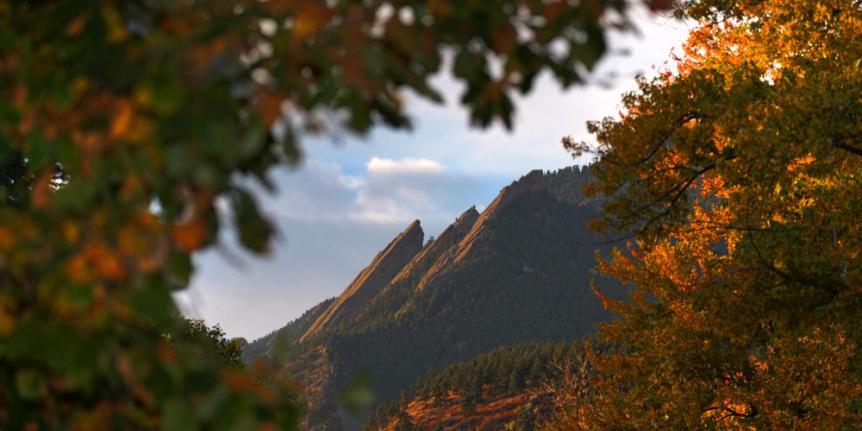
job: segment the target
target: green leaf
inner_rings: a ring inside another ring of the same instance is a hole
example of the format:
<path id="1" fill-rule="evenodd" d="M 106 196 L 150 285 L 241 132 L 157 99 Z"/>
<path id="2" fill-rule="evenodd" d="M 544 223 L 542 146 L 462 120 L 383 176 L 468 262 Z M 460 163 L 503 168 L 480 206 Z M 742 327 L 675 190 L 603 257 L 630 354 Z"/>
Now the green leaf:
<path id="1" fill-rule="evenodd" d="M 162 406 L 163 416 L 161 426 L 161 431 L 191 431 L 199 429 L 198 425 L 195 420 L 193 407 L 186 401 L 178 398 L 173 398 L 164 402 Z"/>
<path id="2" fill-rule="evenodd" d="M 374 396 L 370 389 L 371 380 L 369 374 L 361 374 L 353 379 L 345 390 L 339 396 L 339 401 L 342 406 L 346 408 L 349 412 L 355 416 L 359 416 L 364 410 L 371 406 L 374 401 Z"/>
<path id="3" fill-rule="evenodd" d="M 184 253 L 178 252 L 174 252 L 170 254 L 167 263 L 167 272 L 170 276 L 170 280 L 171 288 L 175 290 L 181 290 L 188 286 L 194 269 L 194 265 L 190 256 Z"/>
<path id="4" fill-rule="evenodd" d="M 175 316 L 176 310 L 173 300 L 167 289 L 162 286 L 150 284 L 135 289 L 131 294 L 129 300 L 129 304 L 136 313 L 138 317 L 158 325 L 163 325 L 173 320 Z"/>
<path id="5" fill-rule="evenodd" d="M 249 192 L 239 189 L 233 193 L 233 209 L 235 218 L 234 222 L 238 232 L 240 241 L 243 246 L 252 252 L 263 254 L 269 252 L 270 241 L 274 231 L 270 221 L 263 217 L 258 209 L 257 204 L 253 196 Z"/>
<path id="6" fill-rule="evenodd" d="M 15 377 L 16 387 L 22 398 L 34 400 L 44 395 L 47 391 L 46 381 L 44 376 L 33 370 L 23 369 L 17 371 Z"/>

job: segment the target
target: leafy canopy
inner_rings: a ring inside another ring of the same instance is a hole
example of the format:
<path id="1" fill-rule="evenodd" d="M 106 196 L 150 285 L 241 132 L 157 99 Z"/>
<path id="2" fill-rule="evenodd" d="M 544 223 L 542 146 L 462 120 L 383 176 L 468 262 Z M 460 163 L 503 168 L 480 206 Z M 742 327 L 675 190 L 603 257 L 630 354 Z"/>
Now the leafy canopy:
<path id="1" fill-rule="evenodd" d="M 603 298 L 619 319 L 602 329 L 603 336 L 619 348 L 598 358 L 599 393 L 591 406 L 584 407 L 582 424 L 589 429 L 851 429 L 862 421 L 862 335 L 858 321 L 862 308 L 862 117 L 862 4 L 849 0 L 793 0 L 735 1 L 697 0 L 687 2 L 685 12 L 702 21 L 692 33 L 676 69 L 652 80 L 641 80 L 639 90 L 624 96 L 625 111 L 620 118 L 603 120 L 591 126 L 599 141 L 593 191 L 607 198 L 606 216 L 599 224 L 607 229 L 637 232 L 627 252 L 617 251 L 611 259 L 600 261 L 601 271 L 635 287 L 630 303 Z M 567 145 L 577 152 L 588 148 L 568 140 Z"/>
<path id="2" fill-rule="evenodd" d="M 182 327 L 179 333 L 166 335 L 170 342 L 189 342 L 203 349 L 209 349 L 210 353 L 225 367 L 238 366 L 242 365 L 242 352 L 243 346 L 240 339 L 227 339 L 224 332 L 218 324 L 211 327 L 206 325 L 204 321 L 196 319 L 186 319 L 186 325 Z"/>
<path id="3" fill-rule="evenodd" d="M 6 205 L 0 207 L 0 429 L 264 429 L 296 427 L 299 409 L 289 377 L 260 363 L 248 370 L 226 368 L 204 351 L 170 343 L 162 336 L 184 326 L 169 294 L 187 285 L 193 271 L 190 254 L 216 243 L 224 223 L 232 223 L 244 248 L 261 253 L 267 252 L 273 230 L 247 187 L 251 179 L 272 190 L 267 174 L 272 167 L 294 164 L 300 156 L 297 138 L 310 133 L 364 133 L 377 124 L 405 128 L 410 124 L 403 105 L 405 91 L 436 102 L 442 98 L 427 80 L 442 69 L 444 51 L 452 54 L 451 70 L 466 86 L 461 98 L 474 124 L 487 127 L 494 119 L 512 127 L 513 93 L 528 93 L 538 73 L 548 72 L 564 85 L 576 83 L 604 52 L 604 25 L 614 25 L 606 11 L 626 12 L 624 0 L 568 1 L 511 0 L 496 2 L 299 0 L 181 1 L 146 0 L 122 2 L 103 0 L 45 1 L 13 0 L 0 3 L 0 186 Z"/>

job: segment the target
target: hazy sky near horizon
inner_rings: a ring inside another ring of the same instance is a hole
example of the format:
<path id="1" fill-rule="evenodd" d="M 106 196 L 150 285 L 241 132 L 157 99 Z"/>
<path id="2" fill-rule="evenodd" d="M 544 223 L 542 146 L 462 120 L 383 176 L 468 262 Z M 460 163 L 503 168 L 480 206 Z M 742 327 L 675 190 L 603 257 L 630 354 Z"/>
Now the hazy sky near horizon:
<path id="1" fill-rule="evenodd" d="M 542 75 L 530 95 L 518 100 L 514 132 L 508 133 L 498 124 L 487 130 L 470 128 L 466 111 L 457 104 L 462 88 L 448 76 L 440 75 L 434 82 L 447 101 L 442 107 L 409 97 L 406 107 L 415 125 L 409 132 L 378 128 L 366 137 L 316 138 L 303 140 L 304 158 L 298 169 L 281 169 L 271 174 L 280 189 L 276 195 L 260 194 L 264 210 L 276 224 L 280 235 L 270 256 L 258 259 L 241 252 L 228 239 L 220 250 L 206 251 L 195 256 L 197 272 L 189 289 L 177 297 L 186 314 L 221 326 L 229 336 L 255 339 L 286 324 L 320 301 L 339 294 L 389 241 L 415 219 L 421 220 L 426 238 L 437 235 L 462 212 L 474 204 L 481 211 L 502 187 L 533 169 L 553 170 L 576 163 L 561 147 L 560 138 L 569 135 L 592 143 L 594 139 L 586 133 L 585 122 L 618 115 L 622 93 L 635 89 L 634 77 L 638 74 L 651 75 L 664 67 L 673 49 L 679 50 L 691 25 L 667 17 L 651 15 L 639 9 L 634 16 L 641 35 L 610 34 L 611 51 L 595 70 L 589 84 L 562 90 L 549 76 Z"/>

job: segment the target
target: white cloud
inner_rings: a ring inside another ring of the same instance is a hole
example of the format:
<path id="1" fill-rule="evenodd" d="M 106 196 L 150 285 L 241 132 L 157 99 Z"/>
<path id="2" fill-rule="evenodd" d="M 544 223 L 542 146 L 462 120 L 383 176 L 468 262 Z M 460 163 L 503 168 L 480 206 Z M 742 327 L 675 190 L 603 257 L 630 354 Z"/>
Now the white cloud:
<path id="1" fill-rule="evenodd" d="M 344 209 L 352 202 L 355 197 L 356 190 L 361 188 L 364 182 L 363 178 L 348 176 L 343 174 L 340 166 L 335 163 L 327 163 L 314 160 L 306 160 L 298 170 L 282 170 L 273 172 L 274 182 L 279 185 L 277 193 L 273 196 L 260 191 L 257 195 L 262 196 L 265 210 L 274 216 L 301 219 L 330 219 L 342 217 Z"/>
<path id="2" fill-rule="evenodd" d="M 396 160 L 376 157 L 371 158 L 367 164 L 367 170 L 369 174 L 381 175 L 414 174 L 440 174 L 445 172 L 445 167 L 437 161 L 421 158 L 405 158 Z"/>
<path id="3" fill-rule="evenodd" d="M 265 200 L 265 209 L 274 216 L 308 220 L 351 221 L 384 224 L 406 224 L 417 218 L 433 223 L 451 219 L 463 209 L 480 202 L 474 202 L 477 197 L 482 196 L 480 180 L 471 176 L 450 173 L 442 163 L 428 158 L 410 158 L 392 159 L 373 156 L 366 162 L 364 172 L 360 175 L 346 175 L 338 164 L 307 160 L 298 171 L 276 173 L 275 181 L 280 185 L 277 195 Z"/>
<path id="4" fill-rule="evenodd" d="M 449 200 L 440 198 L 441 187 L 451 186 L 453 182 L 464 182 L 466 178 L 454 178 L 447 175 L 445 166 L 436 161 L 422 158 L 387 159 L 374 156 L 367 162 L 367 176 L 362 187 L 358 191 L 350 216 L 355 219 L 381 223 L 402 223 L 409 222 L 420 214 L 432 218 L 439 218 L 451 215 L 452 208 L 448 208 Z"/>

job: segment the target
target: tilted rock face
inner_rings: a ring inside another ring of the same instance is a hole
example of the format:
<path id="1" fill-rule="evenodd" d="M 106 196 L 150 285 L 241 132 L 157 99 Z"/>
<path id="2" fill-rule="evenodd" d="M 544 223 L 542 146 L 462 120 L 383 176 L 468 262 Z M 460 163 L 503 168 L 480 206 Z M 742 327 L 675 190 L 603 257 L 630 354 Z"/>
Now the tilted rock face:
<path id="1" fill-rule="evenodd" d="M 312 336 L 328 328 L 334 328 L 355 318 L 362 310 L 364 306 L 376 296 L 423 248 L 424 233 L 417 219 L 392 241 L 374 259 L 310 327 L 300 339 L 301 343 Z"/>
<path id="2" fill-rule="evenodd" d="M 479 212 L 473 206 L 459 216 L 454 223 L 447 227 L 442 234 L 418 254 L 398 275 L 393 281 L 393 284 L 407 280 L 411 275 L 415 275 L 420 271 L 426 271 L 431 265 L 435 265 L 441 255 L 447 252 L 458 245 L 463 238 L 469 233 L 476 223 L 480 216 Z"/>
<path id="3" fill-rule="evenodd" d="M 435 239 L 425 246 L 402 270 L 382 292 L 375 300 L 386 298 L 389 290 L 398 289 L 418 290 L 422 288 L 422 284 L 418 283 L 432 267 L 440 266 L 440 260 L 457 249 L 460 242 L 471 230 L 480 216 L 479 212 L 472 206 L 462 214 Z M 374 319 L 374 314 L 379 312 L 372 302 L 369 307 L 359 316 L 359 320 L 370 317 Z M 409 296 L 407 302 L 401 305 L 405 310 L 409 305 Z M 400 312 L 396 312 L 393 316 L 397 318 Z"/>

